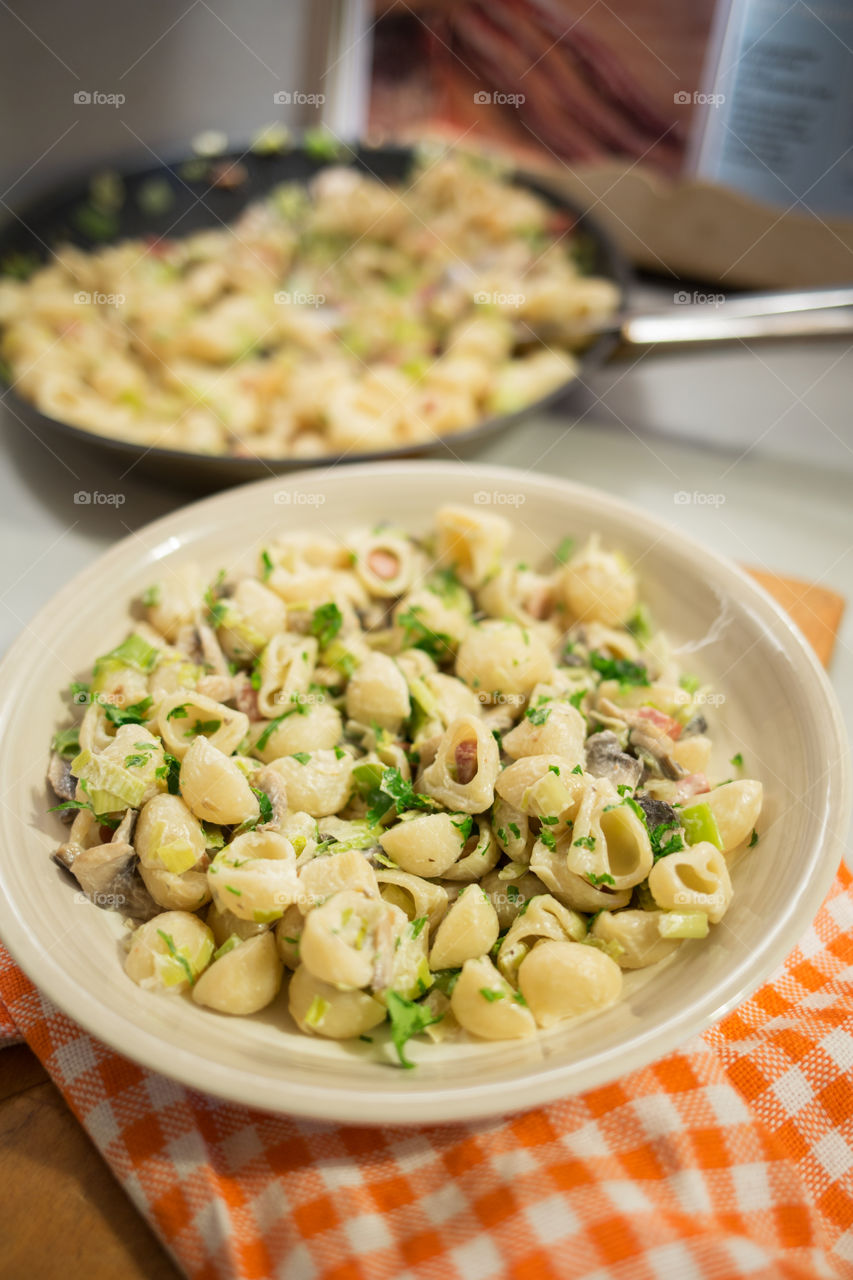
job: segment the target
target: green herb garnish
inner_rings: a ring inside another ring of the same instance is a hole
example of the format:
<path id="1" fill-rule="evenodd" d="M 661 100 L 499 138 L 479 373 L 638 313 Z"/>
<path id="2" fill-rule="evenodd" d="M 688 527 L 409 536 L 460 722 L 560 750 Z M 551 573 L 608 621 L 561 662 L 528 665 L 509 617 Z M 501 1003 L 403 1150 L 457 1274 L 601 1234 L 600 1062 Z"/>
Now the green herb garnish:
<path id="1" fill-rule="evenodd" d="M 403 997 L 393 990 L 389 990 L 386 995 L 386 1002 L 391 1025 L 391 1035 L 401 1066 L 407 1069 L 413 1068 L 415 1064 L 408 1060 L 405 1054 L 405 1046 L 412 1037 L 421 1033 L 429 1026 L 441 1021 L 441 1017 L 433 1015 L 429 1009 Z"/>
<path id="2" fill-rule="evenodd" d="M 333 601 L 318 607 L 313 613 L 310 630 L 317 639 L 321 649 L 326 648 L 338 634 L 343 624 L 343 616 L 337 605 Z"/>
<path id="3" fill-rule="evenodd" d="M 624 685 L 646 686 L 650 683 L 645 665 L 626 659 L 612 658 L 598 651 L 594 650 L 589 653 L 589 664 L 604 680 L 615 679 Z"/>

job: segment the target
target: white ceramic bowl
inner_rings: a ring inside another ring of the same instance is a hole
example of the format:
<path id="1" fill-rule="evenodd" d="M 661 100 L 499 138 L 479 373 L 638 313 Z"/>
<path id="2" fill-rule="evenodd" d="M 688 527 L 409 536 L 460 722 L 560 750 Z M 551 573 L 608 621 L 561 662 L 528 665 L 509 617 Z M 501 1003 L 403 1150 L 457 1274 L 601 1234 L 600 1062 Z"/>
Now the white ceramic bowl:
<path id="1" fill-rule="evenodd" d="M 421 462 L 364 466 L 278 477 L 187 507 L 121 542 L 67 586 L 34 620 L 0 666 L 0 771 L 5 793 L 0 815 L 0 934 L 26 972 L 59 1007 L 99 1038 L 146 1066 L 217 1095 L 274 1111 L 359 1123 L 419 1123 L 481 1117 L 530 1107 L 605 1082 L 664 1054 L 723 1015 L 751 992 L 789 952 L 816 912 L 838 865 L 848 816 L 850 783 L 847 744 L 833 693 L 807 643 L 771 599 L 737 568 L 652 517 L 600 491 L 497 467 Z M 735 898 L 725 919 L 704 943 L 684 945 L 668 965 L 599 1017 L 522 1043 L 435 1046 L 423 1040 L 409 1046 L 418 1069 L 407 1072 L 377 1061 L 377 1046 L 340 1044 L 302 1036 L 289 1025 L 284 1000 L 250 1019 L 233 1019 L 139 989 L 124 974 L 119 956 L 120 918 L 83 900 L 49 856 L 62 831 L 58 816 L 48 814 L 44 777 L 52 732 L 68 718 L 57 695 L 126 633 L 130 599 L 171 565 L 197 559 L 214 574 L 285 528 L 338 533 L 385 518 L 422 532 L 441 502 L 485 502 L 517 522 L 513 553 L 526 560 L 542 560 L 564 535 L 600 530 L 608 543 L 625 549 L 642 579 L 642 593 L 659 625 L 694 648 L 684 666 L 713 681 L 727 700 L 711 712 L 715 727 L 731 750 L 742 749 L 748 774 L 763 780 L 766 796 L 759 843 L 734 869 Z"/>

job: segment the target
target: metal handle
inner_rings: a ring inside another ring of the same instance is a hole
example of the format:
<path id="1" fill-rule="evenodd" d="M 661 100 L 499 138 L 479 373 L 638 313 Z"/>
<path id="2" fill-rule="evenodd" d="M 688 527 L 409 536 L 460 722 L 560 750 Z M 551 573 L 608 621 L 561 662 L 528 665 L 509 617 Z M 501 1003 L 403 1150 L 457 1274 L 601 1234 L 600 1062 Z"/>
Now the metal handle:
<path id="1" fill-rule="evenodd" d="M 623 343 L 630 346 L 677 347 L 702 343 L 730 342 L 748 339 L 780 339 L 846 335 L 853 334 L 853 288 L 826 289 L 737 295 L 719 302 L 691 302 L 674 305 L 660 312 L 622 313 L 619 331 Z"/>

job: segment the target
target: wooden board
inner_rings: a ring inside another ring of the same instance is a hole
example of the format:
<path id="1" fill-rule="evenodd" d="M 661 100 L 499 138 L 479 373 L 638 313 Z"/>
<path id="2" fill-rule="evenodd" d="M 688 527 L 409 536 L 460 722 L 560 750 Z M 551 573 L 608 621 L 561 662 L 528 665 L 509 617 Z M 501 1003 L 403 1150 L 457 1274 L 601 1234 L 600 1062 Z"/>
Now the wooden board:
<path id="1" fill-rule="evenodd" d="M 23 1045 L 0 1050 L 0 1241 L 0 1280 L 68 1280 L 69 1276 L 84 1276 L 91 1280 L 178 1280 L 180 1273 L 116 1181 L 35 1056 Z M 844 610 L 844 599 L 828 589 L 801 581 L 751 569 L 752 575 L 787 609 L 815 648 L 824 665 L 828 663 Z"/>

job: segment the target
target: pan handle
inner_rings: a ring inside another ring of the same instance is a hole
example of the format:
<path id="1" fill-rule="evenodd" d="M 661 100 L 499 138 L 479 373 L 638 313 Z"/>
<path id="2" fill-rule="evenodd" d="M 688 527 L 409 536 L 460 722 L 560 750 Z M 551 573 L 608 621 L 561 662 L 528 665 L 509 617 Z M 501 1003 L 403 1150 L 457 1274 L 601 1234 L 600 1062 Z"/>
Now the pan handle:
<path id="1" fill-rule="evenodd" d="M 705 343 L 737 342 L 741 340 L 802 338 L 853 335 L 853 288 L 831 288 L 827 289 L 737 295 L 719 302 L 693 302 L 677 303 L 660 312 L 628 313 L 621 317 L 620 336 L 624 346 L 682 347 Z"/>

